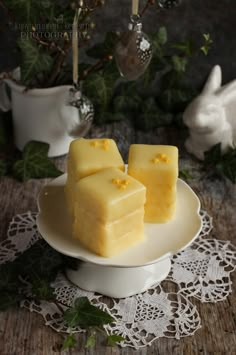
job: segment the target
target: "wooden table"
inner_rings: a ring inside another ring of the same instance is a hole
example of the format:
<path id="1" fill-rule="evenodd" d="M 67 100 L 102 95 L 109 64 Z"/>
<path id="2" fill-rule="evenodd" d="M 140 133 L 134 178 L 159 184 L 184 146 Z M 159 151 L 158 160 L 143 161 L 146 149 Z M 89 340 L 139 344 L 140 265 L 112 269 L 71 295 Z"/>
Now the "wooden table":
<path id="1" fill-rule="evenodd" d="M 114 137 L 126 161 L 129 143 L 174 144 L 180 148 L 180 168 L 188 167 L 192 173 L 193 179 L 188 182 L 199 196 L 202 206 L 213 218 L 214 229 L 211 233 L 213 237 L 224 240 L 229 240 L 236 244 L 236 234 L 235 230 L 236 222 L 235 212 L 236 208 L 236 186 L 225 180 L 211 180 L 200 171 L 200 164 L 186 153 L 183 147 L 184 133 L 178 129 L 172 128 L 165 129 L 161 128 L 148 133 L 137 131 L 127 121 L 99 127 L 93 126 L 89 136 L 98 137 Z M 196 332 L 194 336 L 180 339 L 180 340 L 161 338 L 154 342 L 152 346 L 136 351 L 129 348 L 122 349 L 105 347 L 100 338 L 94 350 L 85 350 L 85 335 L 79 333 L 77 350 L 63 352 L 63 354 L 89 354 L 100 355 L 137 354 L 141 355 L 161 354 L 165 355 L 218 354 L 236 354 L 236 274 L 231 274 L 233 284 L 232 286 L 233 292 L 225 301 L 214 304 L 203 304 L 195 300 L 202 322 L 202 328 Z M 45 326 L 42 318 L 38 315 L 23 309 L 13 309 L 6 312 L 0 313 L 0 355 L 47 355 L 62 354 L 59 349 L 64 337 Z M 9 177 L 1 178 L 0 191 L 0 236 L 2 241 L 5 237 L 8 225 L 14 215 L 28 211 L 37 211 L 36 198 L 41 188 L 47 181 L 46 179 L 36 180 L 30 180 L 24 183 L 20 183 Z M 65 170 L 66 164 L 66 156 L 55 160 L 58 167 Z"/>

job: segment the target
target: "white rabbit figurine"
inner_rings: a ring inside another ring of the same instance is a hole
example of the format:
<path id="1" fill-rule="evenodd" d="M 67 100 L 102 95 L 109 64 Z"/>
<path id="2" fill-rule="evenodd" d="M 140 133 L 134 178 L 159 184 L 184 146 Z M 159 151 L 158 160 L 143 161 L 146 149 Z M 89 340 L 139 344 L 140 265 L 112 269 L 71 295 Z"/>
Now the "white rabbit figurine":
<path id="1" fill-rule="evenodd" d="M 228 148 L 233 146 L 236 139 L 236 80 L 233 81 L 221 87 L 222 79 L 221 67 L 217 65 L 212 69 L 201 94 L 194 99 L 187 107 L 183 115 L 183 121 L 188 126 L 190 135 L 186 141 L 185 144 L 187 151 L 195 155 L 198 159 L 203 160 L 204 158 L 204 152 L 208 150 L 217 143 L 221 143 L 222 152 L 226 152 Z"/>

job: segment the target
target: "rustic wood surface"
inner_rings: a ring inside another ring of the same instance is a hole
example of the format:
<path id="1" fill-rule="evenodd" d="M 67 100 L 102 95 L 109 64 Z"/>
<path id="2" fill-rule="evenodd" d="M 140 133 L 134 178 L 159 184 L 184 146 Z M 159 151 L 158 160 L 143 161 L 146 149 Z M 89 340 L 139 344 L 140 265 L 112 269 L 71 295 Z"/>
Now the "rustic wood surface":
<path id="1" fill-rule="evenodd" d="M 0 314 L 0 355 L 49 355 L 64 354 L 119 355 L 134 354 L 143 355 L 160 354 L 185 355 L 212 354 L 236 354 L 236 282 L 235 272 L 231 275 L 233 292 L 225 301 L 214 304 L 203 304 L 199 301 L 193 300 L 200 313 L 202 324 L 202 328 L 196 332 L 194 336 L 183 338 L 179 340 L 164 338 L 158 339 L 149 347 L 136 351 L 129 348 L 122 349 L 118 347 L 114 348 L 105 347 L 100 338 L 94 350 L 85 350 L 85 335 L 78 334 L 78 347 L 72 351 L 59 352 L 64 337 L 45 326 L 42 318 L 38 315 L 23 309 L 14 309 Z M 211 235 L 216 238 L 231 241 L 236 245 L 236 235 L 235 231 L 236 221 L 235 213 L 236 209 L 236 186 L 225 180 L 212 180 L 200 170 L 200 164 L 186 153 L 183 147 L 184 136 L 183 132 L 177 129 L 158 129 L 148 133 L 138 132 L 134 130 L 130 124 L 123 122 L 105 126 L 92 128 L 89 136 L 98 137 L 114 137 L 118 144 L 125 159 L 127 159 L 128 145 L 133 142 L 158 144 L 162 143 L 178 145 L 180 152 L 180 168 L 187 167 L 192 171 L 193 178 L 189 183 L 198 195 L 201 201 L 202 206 L 213 218 L 214 228 Z M 10 220 L 17 214 L 28 211 L 37 211 L 36 201 L 38 193 L 47 180 L 30 180 L 22 184 L 9 177 L 1 178 L 0 191 L 0 237 L 2 241 L 5 237 Z M 62 169 L 66 169 L 66 157 L 56 158 L 57 165 Z"/>

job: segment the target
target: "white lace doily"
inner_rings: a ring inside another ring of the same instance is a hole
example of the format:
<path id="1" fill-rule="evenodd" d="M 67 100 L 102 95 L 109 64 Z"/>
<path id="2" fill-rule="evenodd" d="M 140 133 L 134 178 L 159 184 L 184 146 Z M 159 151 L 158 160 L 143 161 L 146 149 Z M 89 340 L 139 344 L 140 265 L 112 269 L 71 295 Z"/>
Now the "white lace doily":
<path id="1" fill-rule="evenodd" d="M 136 349 L 150 344 L 159 337 L 169 337 L 179 339 L 183 337 L 192 335 L 201 325 L 200 317 L 196 307 L 192 302 L 195 298 L 203 302 L 216 302 L 224 300 L 231 292 L 231 284 L 230 273 L 236 269 L 236 249 L 230 242 L 213 239 L 206 239 L 212 228 L 212 218 L 204 211 L 200 211 L 203 222 L 203 227 L 197 240 L 189 247 L 183 251 L 173 256 L 171 271 L 165 281 L 152 287 L 147 291 L 141 294 L 123 299 L 109 299 L 100 295 L 80 289 L 69 282 L 63 274 L 59 274 L 52 285 L 57 299 L 63 306 L 59 308 L 56 303 L 41 301 L 35 301 L 23 300 L 22 306 L 43 316 L 45 324 L 59 332 L 69 332 L 63 321 L 62 310 L 72 305 L 77 297 L 87 296 L 90 301 L 113 316 L 117 320 L 114 324 L 106 326 L 107 333 L 120 335 L 125 338 L 121 346 L 129 346 Z M 12 261 L 29 248 L 40 238 L 36 225 L 36 214 L 29 212 L 15 217 L 10 224 L 7 239 L 0 246 L 0 264 Z M 81 328 L 76 328 L 73 332 L 83 332 Z"/>

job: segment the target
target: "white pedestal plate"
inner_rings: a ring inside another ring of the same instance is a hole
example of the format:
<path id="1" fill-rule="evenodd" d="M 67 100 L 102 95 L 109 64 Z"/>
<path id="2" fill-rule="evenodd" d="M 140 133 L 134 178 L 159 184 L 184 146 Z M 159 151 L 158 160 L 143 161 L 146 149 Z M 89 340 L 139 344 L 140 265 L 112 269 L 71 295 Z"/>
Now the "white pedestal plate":
<path id="1" fill-rule="evenodd" d="M 202 221 L 200 215 L 200 203 L 198 198 L 191 188 L 183 181 L 178 178 L 177 187 L 177 205 L 175 218 L 170 222 L 163 224 L 145 224 L 145 233 L 146 237 L 145 241 L 129 249 L 120 255 L 110 258 L 104 258 L 97 255 L 84 248 L 77 240 L 73 239 L 71 231 L 72 221 L 67 211 L 66 202 L 64 196 L 64 187 L 66 180 L 66 173 L 51 182 L 42 189 L 38 199 L 39 213 L 37 217 L 37 224 L 39 231 L 44 239 L 55 249 L 65 255 L 78 259 L 78 264 L 76 269 L 67 269 L 66 273 L 68 278 L 74 283 L 85 290 L 97 292 L 111 297 L 118 298 L 126 297 L 143 292 L 156 283 L 165 279 L 169 272 L 171 267 L 170 257 L 176 253 L 190 245 L 200 232 L 202 227 Z"/>

